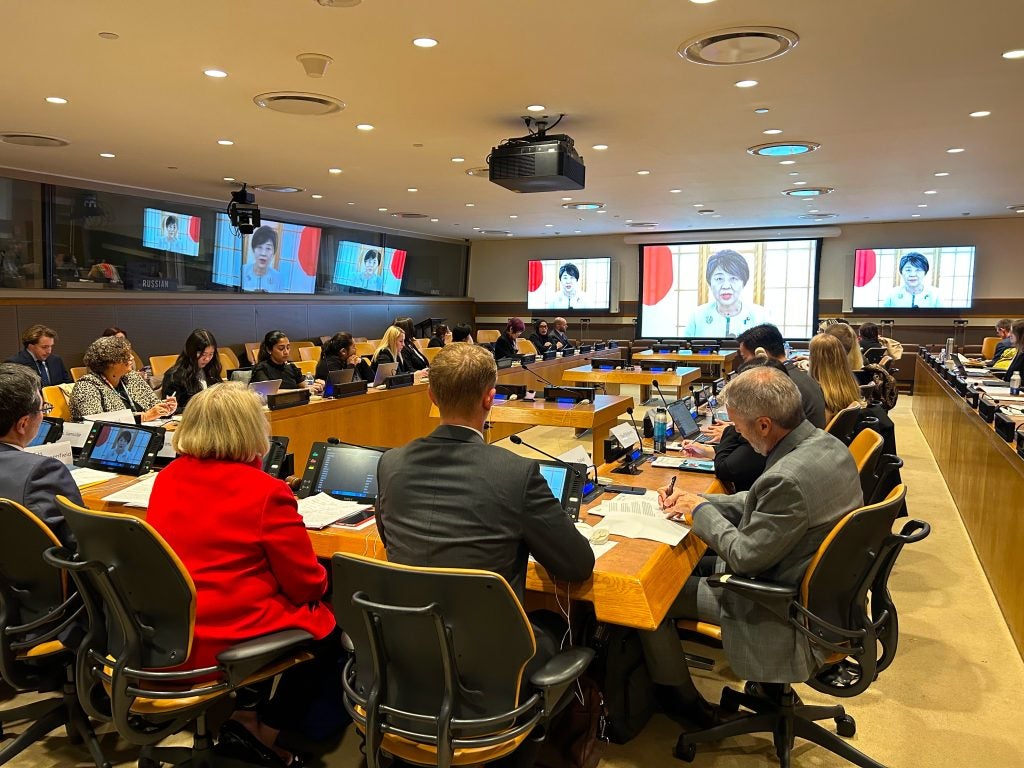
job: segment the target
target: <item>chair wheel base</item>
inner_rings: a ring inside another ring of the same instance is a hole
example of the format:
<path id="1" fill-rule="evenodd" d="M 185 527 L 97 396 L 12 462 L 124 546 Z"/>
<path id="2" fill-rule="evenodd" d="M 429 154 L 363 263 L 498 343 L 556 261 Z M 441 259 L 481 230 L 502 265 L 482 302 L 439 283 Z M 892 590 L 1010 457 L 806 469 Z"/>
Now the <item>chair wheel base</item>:
<path id="1" fill-rule="evenodd" d="M 838 735 L 847 738 L 851 738 L 855 736 L 856 730 L 856 723 L 854 718 L 847 714 L 835 718 L 835 721 Z"/>
<path id="2" fill-rule="evenodd" d="M 686 734 L 681 734 L 673 751 L 674 756 L 678 759 L 684 762 L 691 763 L 695 760 L 697 749 L 696 744 L 686 742 Z"/>

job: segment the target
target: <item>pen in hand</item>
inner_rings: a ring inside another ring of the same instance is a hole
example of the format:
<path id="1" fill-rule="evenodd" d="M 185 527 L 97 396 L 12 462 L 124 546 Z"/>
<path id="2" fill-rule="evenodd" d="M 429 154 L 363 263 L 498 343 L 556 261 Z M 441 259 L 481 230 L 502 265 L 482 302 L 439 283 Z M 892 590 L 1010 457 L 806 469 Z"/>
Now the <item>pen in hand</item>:
<path id="1" fill-rule="evenodd" d="M 672 495 L 677 478 L 678 477 L 673 475 L 667 488 L 666 497 L 670 497 Z"/>

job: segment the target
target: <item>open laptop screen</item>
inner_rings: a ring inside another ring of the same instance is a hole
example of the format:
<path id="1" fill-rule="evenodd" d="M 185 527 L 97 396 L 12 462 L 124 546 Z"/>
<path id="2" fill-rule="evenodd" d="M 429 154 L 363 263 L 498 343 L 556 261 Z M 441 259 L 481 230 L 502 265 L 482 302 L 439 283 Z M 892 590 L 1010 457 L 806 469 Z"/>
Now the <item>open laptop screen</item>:
<path id="1" fill-rule="evenodd" d="M 329 445 L 315 444 L 314 451 L 321 450 L 312 480 L 311 495 L 325 493 L 338 499 L 374 504 L 377 496 L 377 467 L 382 451 L 343 445 Z M 312 454 L 309 465 L 315 460 Z"/>
<path id="2" fill-rule="evenodd" d="M 668 412 L 679 435 L 679 439 L 690 439 L 695 435 L 700 434 L 700 428 L 694 420 L 690 410 L 688 400 L 678 400 L 668 405 Z"/>

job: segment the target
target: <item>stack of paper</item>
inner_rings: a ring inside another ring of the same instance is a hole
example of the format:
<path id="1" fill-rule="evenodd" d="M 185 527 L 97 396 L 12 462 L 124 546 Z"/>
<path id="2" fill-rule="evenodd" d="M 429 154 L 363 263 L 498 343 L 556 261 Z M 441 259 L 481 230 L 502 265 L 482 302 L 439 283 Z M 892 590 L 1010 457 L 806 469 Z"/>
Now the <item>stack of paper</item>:
<path id="1" fill-rule="evenodd" d="M 71 471 L 72 477 L 78 487 L 81 488 L 91 485 L 102 483 L 118 476 L 116 473 L 81 467 L 68 467 Z"/>
<path id="2" fill-rule="evenodd" d="M 349 501 L 338 500 L 325 493 L 298 500 L 298 511 L 307 529 L 323 529 L 351 515 L 370 509 L 371 505 Z M 372 517 L 365 522 L 368 524 L 373 522 Z"/>
<path id="3" fill-rule="evenodd" d="M 157 477 L 156 473 L 149 473 L 141 478 L 136 482 L 116 492 L 104 497 L 104 501 L 121 503 L 131 507 L 148 508 L 154 483 Z"/>
<path id="4" fill-rule="evenodd" d="M 657 491 L 648 491 L 643 497 L 623 496 L 604 502 L 595 509 L 590 510 L 590 514 L 603 515 L 605 519 L 596 527 L 609 529 L 609 533 L 630 538 L 643 538 L 674 546 L 680 542 L 689 532 L 689 528 L 679 523 L 666 519 L 659 505 Z"/>

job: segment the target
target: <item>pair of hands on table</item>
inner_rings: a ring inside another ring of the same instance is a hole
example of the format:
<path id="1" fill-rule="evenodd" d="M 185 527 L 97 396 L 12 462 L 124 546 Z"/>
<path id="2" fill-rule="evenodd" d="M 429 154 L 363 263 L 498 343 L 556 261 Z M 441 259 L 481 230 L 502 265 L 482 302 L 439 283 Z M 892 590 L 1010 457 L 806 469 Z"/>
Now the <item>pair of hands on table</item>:
<path id="1" fill-rule="evenodd" d="M 659 505 L 662 509 L 667 519 L 688 525 L 692 525 L 692 510 L 705 500 L 701 497 L 688 491 L 672 489 L 672 485 L 667 485 L 658 489 Z"/>
<path id="2" fill-rule="evenodd" d="M 689 440 L 683 441 L 681 450 L 684 455 L 702 459 L 714 459 L 716 450 L 714 444 L 703 443 L 699 443 Z M 720 442 L 724 430 L 728 424 L 719 422 L 713 425 L 702 427 L 701 432 L 712 439 L 714 443 Z"/>

